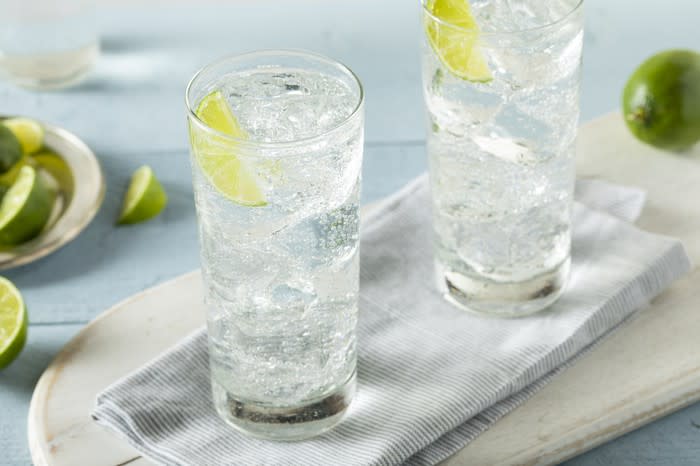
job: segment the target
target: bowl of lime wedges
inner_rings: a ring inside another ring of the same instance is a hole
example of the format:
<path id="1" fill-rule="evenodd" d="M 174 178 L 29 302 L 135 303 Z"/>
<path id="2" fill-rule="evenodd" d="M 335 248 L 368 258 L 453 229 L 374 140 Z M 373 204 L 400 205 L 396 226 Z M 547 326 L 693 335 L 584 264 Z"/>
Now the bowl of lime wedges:
<path id="1" fill-rule="evenodd" d="M 91 150 L 76 136 L 63 129 L 25 117 L 0 117 L 0 217 L 0 270 L 29 263 L 47 255 L 74 239 L 93 219 L 103 200 L 105 189 L 104 179 L 99 163 Z"/>

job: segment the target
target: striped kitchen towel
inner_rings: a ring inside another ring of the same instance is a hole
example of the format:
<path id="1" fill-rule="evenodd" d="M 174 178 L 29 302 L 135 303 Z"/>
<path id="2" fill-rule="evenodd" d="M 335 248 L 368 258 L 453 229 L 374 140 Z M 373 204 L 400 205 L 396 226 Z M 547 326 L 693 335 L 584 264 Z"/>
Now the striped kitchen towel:
<path id="1" fill-rule="evenodd" d="M 154 361 L 111 386 L 99 395 L 93 417 L 156 462 L 169 465 L 323 465 L 433 465 L 460 449 L 547 383 L 553 376 L 691 268 L 689 260 L 680 241 L 639 230 L 629 223 L 640 213 L 645 198 L 641 191 L 597 181 L 578 181 L 574 213 L 572 274 L 564 294 L 548 312 L 519 319 L 482 318 L 453 308 L 434 290 L 432 278 L 431 229 L 428 183 L 424 176 L 389 198 L 363 220 L 361 252 L 361 292 L 358 337 L 358 392 L 347 417 L 337 428 L 317 438 L 295 443 L 277 443 L 249 438 L 228 427 L 214 412 L 209 386 L 206 337 L 201 329 Z"/>

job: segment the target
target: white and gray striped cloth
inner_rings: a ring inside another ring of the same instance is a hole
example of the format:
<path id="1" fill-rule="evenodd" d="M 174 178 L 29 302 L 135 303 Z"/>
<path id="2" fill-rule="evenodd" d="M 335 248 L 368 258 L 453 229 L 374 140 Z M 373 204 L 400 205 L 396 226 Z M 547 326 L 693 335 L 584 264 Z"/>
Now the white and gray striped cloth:
<path id="1" fill-rule="evenodd" d="M 363 222 L 361 254 L 361 291 L 358 348 L 359 391 L 344 422 L 330 433 L 304 442 L 276 443 L 248 438 L 228 427 L 217 416 L 211 403 L 205 333 L 201 329 L 153 362 L 106 389 L 98 397 L 93 416 L 101 424 L 114 431 L 154 461 L 169 465 L 321 465 L 433 465 L 464 447 L 497 420 L 531 396 L 575 358 L 690 269 L 689 260 L 680 241 L 639 230 L 627 222 L 636 219 L 644 202 L 643 192 L 598 181 L 579 181 L 574 216 L 572 273 L 565 293 L 549 312 L 521 319 L 480 318 L 452 307 L 433 289 L 429 189 L 423 176 L 387 200 Z"/>

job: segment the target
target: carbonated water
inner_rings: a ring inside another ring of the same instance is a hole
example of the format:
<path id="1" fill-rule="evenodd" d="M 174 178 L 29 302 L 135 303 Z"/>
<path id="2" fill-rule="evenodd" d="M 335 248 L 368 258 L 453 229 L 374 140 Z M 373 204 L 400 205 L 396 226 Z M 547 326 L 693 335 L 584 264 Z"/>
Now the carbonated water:
<path id="1" fill-rule="evenodd" d="M 259 147 L 248 151 L 242 148 L 235 153 L 255 176 L 268 204 L 259 208 L 239 205 L 223 196 L 209 181 L 193 156 L 193 179 L 200 234 L 202 268 L 206 290 L 212 381 L 217 410 L 232 422 L 253 434 L 284 438 L 306 437 L 308 421 L 334 422 L 333 417 L 345 409 L 354 389 L 355 336 L 358 308 L 359 189 L 363 138 L 361 117 L 342 124 L 355 110 L 360 99 L 359 91 L 336 77 L 303 69 L 265 68 L 225 75 L 211 87 L 224 93 L 238 122 Z M 281 433 L 275 424 L 290 427 Z"/>
<path id="2" fill-rule="evenodd" d="M 578 0 L 542 1 L 528 0 L 476 0 L 471 2 L 473 14 L 481 28 L 479 47 L 487 59 L 493 78 L 489 83 L 472 83 L 453 75 L 440 60 L 426 37 L 423 62 L 424 90 L 429 119 L 428 147 L 432 188 L 437 276 L 441 287 L 449 298 L 471 309 L 495 313 L 519 315 L 541 309 L 558 296 L 568 272 L 570 241 L 570 221 L 574 174 L 574 147 L 578 121 L 580 60 L 582 45 L 581 14 L 572 11 Z"/>

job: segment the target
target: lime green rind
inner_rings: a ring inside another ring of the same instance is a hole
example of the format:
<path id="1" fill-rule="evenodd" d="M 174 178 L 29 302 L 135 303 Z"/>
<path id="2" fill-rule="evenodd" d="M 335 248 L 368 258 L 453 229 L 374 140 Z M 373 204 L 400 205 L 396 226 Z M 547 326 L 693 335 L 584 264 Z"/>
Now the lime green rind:
<path id="1" fill-rule="evenodd" d="M 134 174 L 124 199 L 124 206 L 117 224 L 123 225 L 139 223 L 150 219 L 161 213 L 167 205 L 168 199 L 166 191 L 156 177 L 150 167 L 144 166 L 136 170 Z"/>
<path id="2" fill-rule="evenodd" d="M 55 192 L 46 185 L 44 180 L 32 166 L 23 166 L 17 180 L 5 194 L 0 205 L 0 244 L 5 246 L 23 243 L 39 235 L 49 220 L 55 197 Z"/>
<path id="3" fill-rule="evenodd" d="M 667 50 L 651 57 L 641 64 L 630 77 L 623 91 L 622 99 L 624 119 L 629 129 L 636 138 L 643 142 L 663 150 L 682 152 L 688 150 L 700 141 L 700 54 L 691 50 Z"/>

